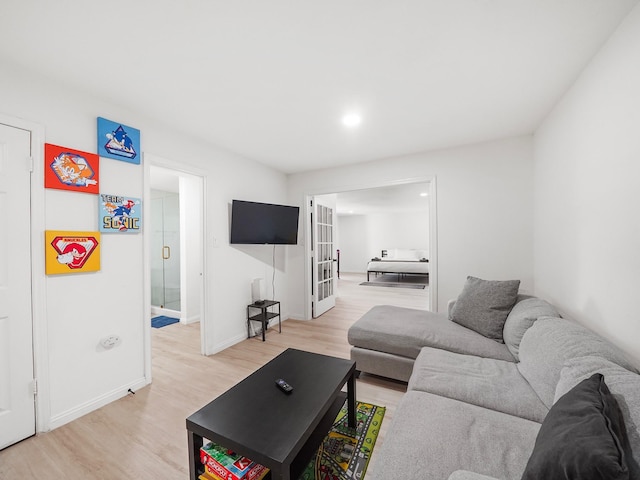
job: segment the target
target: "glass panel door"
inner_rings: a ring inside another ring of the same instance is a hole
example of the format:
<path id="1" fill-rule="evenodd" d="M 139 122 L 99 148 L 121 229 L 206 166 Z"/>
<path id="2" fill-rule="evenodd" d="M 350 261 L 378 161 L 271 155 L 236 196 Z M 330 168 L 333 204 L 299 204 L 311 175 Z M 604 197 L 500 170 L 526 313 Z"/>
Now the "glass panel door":
<path id="1" fill-rule="evenodd" d="M 180 312 L 180 228 L 179 197 L 177 193 L 152 190 L 152 203 L 151 269 L 151 290 L 152 306 Z"/>
<path id="2" fill-rule="evenodd" d="M 335 305 L 333 263 L 334 220 L 332 208 L 321 204 L 314 198 L 314 209 L 312 217 L 312 227 L 314 234 L 314 270 L 315 294 L 313 314 L 314 318 L 320 316 Z"/>

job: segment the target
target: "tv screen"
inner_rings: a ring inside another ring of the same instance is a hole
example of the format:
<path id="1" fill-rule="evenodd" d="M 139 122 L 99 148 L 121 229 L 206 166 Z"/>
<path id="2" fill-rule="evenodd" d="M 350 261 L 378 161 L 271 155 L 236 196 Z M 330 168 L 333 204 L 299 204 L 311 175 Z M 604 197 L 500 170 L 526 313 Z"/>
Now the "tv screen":
<path id="1" fill-rule="evenodd" d="M 232 201 L 230 244 L 297 244 L 299 212 L 299 207 L 236 200 Z"/>

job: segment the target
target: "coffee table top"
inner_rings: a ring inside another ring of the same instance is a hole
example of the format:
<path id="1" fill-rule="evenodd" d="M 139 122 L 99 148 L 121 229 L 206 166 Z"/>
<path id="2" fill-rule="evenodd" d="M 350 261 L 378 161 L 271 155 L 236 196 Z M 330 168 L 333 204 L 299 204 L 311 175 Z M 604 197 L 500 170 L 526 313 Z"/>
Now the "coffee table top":
<path id="1" fill-rule="evenodd" d="M 271 463 L 287 464 L 291 462 L 327 411 L 347 380 L 355 372 L 355 362 L 347 360 L 294 349 L 288 349 L 281 354 L 223 394 L 187 418 L 187 430 L 226 447 L 267 466 Z M 275 379 L 284 378 L 294 389 L 289 395 L 283 392 L 275 385 Z"/>

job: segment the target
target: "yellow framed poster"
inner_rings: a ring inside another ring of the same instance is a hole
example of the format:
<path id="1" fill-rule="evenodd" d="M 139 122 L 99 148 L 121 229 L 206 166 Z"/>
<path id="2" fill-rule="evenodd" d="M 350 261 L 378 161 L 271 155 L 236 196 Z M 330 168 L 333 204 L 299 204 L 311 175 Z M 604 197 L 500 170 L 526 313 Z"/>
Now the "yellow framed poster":
<path id="1" fill-rule="evenodd" d="M 55 231 L 49 230 L 45 232 L 45 266 L 46 274 L 61 274 L 87 272 L 100 270 L 100 232 L 66 231 Z"/>

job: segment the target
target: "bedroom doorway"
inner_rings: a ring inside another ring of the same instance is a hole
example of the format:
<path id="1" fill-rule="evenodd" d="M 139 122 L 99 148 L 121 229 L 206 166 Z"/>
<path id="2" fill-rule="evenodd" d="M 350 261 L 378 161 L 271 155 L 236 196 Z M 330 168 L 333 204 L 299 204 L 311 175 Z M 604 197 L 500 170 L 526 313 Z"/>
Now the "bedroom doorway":
<path id="1" fill-rule="evenodd" d="M 340 190 L 334 189 L 308 194 L 306 203 L 309 227 L 307 231 L 308 244 L 312 243 L 310 216 L 311 212 L 310 201 L 314 196 L 335 197 L 335 215 L 338 219 L 334 232 L 334 244 L 333 255 L 337 259 L 339 249 L 340 271 L 346 273 L 361 272 L 365 281 L 368 262 L 375 257 L 382 257 L 383 250 L 410 251 L 421 255 L 416 261 L 428 259 L 428 284 L 423 307 L 437 312 L 437 285 L 438 275 L 437 248 L 436 177 L 424 177 L 404 181 L 390 182 Z M 313 318 L 313 250 L 307 246 L 307 289 L 308 293 L 307 318 Z M 412 227 L 399 224 L 404 219 L 411 219 Z M 337 297 L 341 296 L 339 292 L 337 280 L 335 287 Z M 382 288 L 376 286 L 360 288 Z M 385 221 L 389 222 L 385 228 Z"/>

